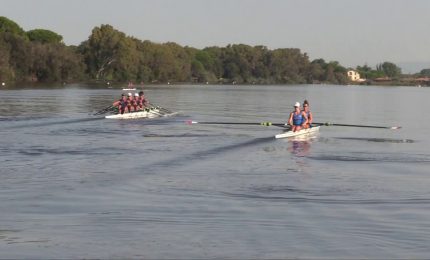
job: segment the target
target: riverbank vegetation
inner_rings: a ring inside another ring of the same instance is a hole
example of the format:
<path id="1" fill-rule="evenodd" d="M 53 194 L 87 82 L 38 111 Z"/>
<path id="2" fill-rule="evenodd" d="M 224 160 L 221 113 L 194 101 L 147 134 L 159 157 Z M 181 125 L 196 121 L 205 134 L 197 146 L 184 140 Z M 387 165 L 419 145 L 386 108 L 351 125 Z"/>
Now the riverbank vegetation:
<path id="1" fill-rule="evenodd" d="M 25 31 L 13 21 L 5 17 L 0 17 L 0 82 L 75 82 L 80 81 L 157 83 L 176 82 L 198 83 L 277 84 L 326 83 L 333 84 L 348 84 L 347 69 L 335 61 L 326 62 L 322 59 L 311 60 L 306 53 L 297 48 L 284 48 L 271 50 L 264 46 L 251 46 L 243 44 L 233 44 L 222 47 L 210 47 L 199 49 L 170 42 L 166 43 L 155 43 L 148 40 L 141 40 L 128 36 L 109 25 L 102 25 L 93 29 L 91 35 L 78 46 L 67 46 L 62 41 L 62 36 L 49 30 L 39 29 Z M 381 78 L 401 79 L 401 70 L 394 64 L 386 62 L 373 69 L 366 65 L 355 68 L 361 75 L 370 80 Z"/>

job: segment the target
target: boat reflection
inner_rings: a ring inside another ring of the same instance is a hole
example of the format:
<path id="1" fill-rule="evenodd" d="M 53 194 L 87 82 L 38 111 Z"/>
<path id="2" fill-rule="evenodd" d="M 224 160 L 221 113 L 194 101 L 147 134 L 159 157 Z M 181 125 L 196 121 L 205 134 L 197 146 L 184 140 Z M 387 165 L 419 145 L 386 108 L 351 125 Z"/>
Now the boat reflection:
<path id="1" fill-rule="evenodd" d="M 308 173 L 309 171 L 308 159 L 306 158 L 310 155 L 311 149 L 311 139 L 309 138 L 301 138 L 295 137 L 294 139 L 290 139 L 289 142 L 287 150 L 293 155 L 292 158 L 296 165 L 298 171 L 302 173 Z"/>
<path id="2" fill-rule="evenodd" d="M 311 141 L 310 143 L 309 137 L 307 140 L 303 139 L 302 140 L 298 139 L 290 140 L 288 150 L 294 155 L 300 157 L 305 157 L 309 155 L 311 146 Z"/>

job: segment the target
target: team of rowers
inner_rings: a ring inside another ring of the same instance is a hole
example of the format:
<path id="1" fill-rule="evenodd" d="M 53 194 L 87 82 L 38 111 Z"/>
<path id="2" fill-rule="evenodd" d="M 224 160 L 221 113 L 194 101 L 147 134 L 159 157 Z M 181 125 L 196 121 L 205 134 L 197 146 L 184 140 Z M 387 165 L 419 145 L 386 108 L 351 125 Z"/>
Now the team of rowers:
<path id="1" fill-rule="evenodd" d="M 306 100 L 304 100 L 303 105 L 303 110 L 299 102 L 296 102 L 294 106 L 294 111 L 290 113 L 288 123 L 291 127 L 291 131 L 295 132 L 302 129 L 306 129 L 312 127 L 313 117 L 309 107 L 309 102 Z M 133 94 L 128 92 L 128 95 L 122 94 L 120 99 L 112 104 L 114 107 L 118 107 L 119 113 L 120 114 L 135 112 L 143 110 L 150 105 L 144 95 L 143 90 L 138 93 Z"/>
<path id="2" fill-rule="evenodd" d="M 127 95 L 123 93 L 118 101 L 115 101 L 113 104 L 114 107 L 118 107 L 119 114 L 121 114 L 140 111 L 145 109 L 145 108 L 150 106 L 149 101 L 145 98 L 143 90 L 138 93 L 132 94 L 133 93 L 128 93 L 128 95 Z"/>
<path id="3" fill-rule="evenodd" d="M 309 102 L 306 100 L 304 100 L 303 105 L 303 109 L 301 109 L 300 104 L 299 102 L 296 102 L 294 106 L 294 111 L 290 113 L 288 123 L 291 127 L 291 131 L 295 132 L 300 130 L 302 129 L 306 129 L 312 127 L 313 117 L 309 107 Z"/>

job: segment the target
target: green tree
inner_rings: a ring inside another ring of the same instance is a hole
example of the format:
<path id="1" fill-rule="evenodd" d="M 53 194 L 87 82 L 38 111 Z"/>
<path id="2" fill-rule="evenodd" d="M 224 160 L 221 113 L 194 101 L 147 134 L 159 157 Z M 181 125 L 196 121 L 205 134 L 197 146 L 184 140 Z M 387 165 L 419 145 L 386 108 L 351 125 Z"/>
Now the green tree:
<path id="1" fill-rule="evenodd" d="M 364 78 L 369 79 L 372 72 L 372 68 L 370 67 L 366 64 L 363 66 L 357 66 L 356 69 L 360 75 L 361 78 Z"/>
<path id="2" fill-rule="evenodd" d="M 8 32 L 0 33 L 0 41 L 3 42 L 3 45 L 6 50 L 9 50 L 8 59 L 9 66 L 12 71 L 12 79 L 19 81 L 24 81 L 28 80 L 29 72 L 29 64 L 31 59 L 30 50 L 30 42 L 24 37 L 18 34 L 13 34 Z"/>
<path id="3" fill-rule="evenodd" d="M 82 79 L 84 71 L 83 61 L 81 57 L 77 54 L 73 48 L 67 47 L 62 44 L 54 43 L 56 44 L 44 44 L 37 42 L 31 46 L 31 58 L 32 56 L 30 71 L 33 79 L 42 82 L 47 82 L 70 81 Z"/>
<path id="4" fill-rule="evenodd" d="M 310 83 L 317 82 L 321 82 L 325 81 L 325 76 L 324 78 L 325 73 L 325 69 L 327 65 L 323 59 L 316 59 L 318 60 L 313 60 L 309 66 L 308 78 L 308 82 Z"/>
<path id="5" fill-rule="evenodd" d="M 418 73 L 422 76 L 428 76 L 426 77 L 430 76 L 430 67 L 429 69 L 424 69 L 420 71 L 422 72 Z"/>
<path id="6" fill-rule="evenodd" d="M 4 32 L 25 37 L 26 35 L 24 30 L 17 24 L 13 21 L 5 17 L 1 16 L 0 17 L 0 33 Z"/>
<path id="7" fill-rule="evenodd" d="M 381 64 L 378 64 L 377 67 L 377 71 L 381 71 L 387 76 L 393 78 L 399 77 L 401 73 L 401 69 L 398 66 L 393 63 L 389 62 L 385 62 Z"/>
<path id="8" fill-rule="evenodd" d="M 4 41 L 4 40 L 0 38 L 0 82 L 8 81 L 13 80 L 13 71 L 9 64 L 10 54 L 10 49 Z"/>
<path id="9" fill-rule="evenodd" d="M 26 33 L 29 40 L 43 43 L 58 43 L 62 42 L 63 38 L 62 36 L 52 31 L 43 29 L 33 29 L 35 30 L 31 30 Z"/>
<path id="10" fill-rule="evenodd" d="M 322 58 L 310 62 L 308 55 L 295 48 L 287 48 L 271 50 L 264 46 L 251 46 L 243 44 L 235 44 L 224 47 L 208 47 L 201 50 L 187 46 L 183 47 L 172 42 L 162 44 L 145 41 L 130 37 L 108 25 L 102 25 L 93 29 L 91 35 L 77 47 L 73 46 L 67 46 L 62 43 L 62 36 L 51 31 L 42 29 L 31 30 L 26 33 L 14 22 L 4 17 L 0 17 L 0 80 L 7 80 L 68 81 L 86 78 L 99 80 L 161 82 L 172 81 L 191 81 L 196 80 L 200 82 L 211 81 L 246 83 L 291 83 L 324 82 L 338 84 L 346 83 L 346 69 L 337 62 L 326 63 Z M 379 65 L 376 71 L 367 66 L 357 67 L 360 73 L 370 78 L 380 75 L 398 75 L 402 72 L 394 64 L 386 62 Z"/>
<path id="11" fill-rule="evenodd" d="M 123 46 L 122 41 L 126 38 L 125 34 L 116 30 L 111 25 L 102 25 L 99 27 L 95 27 L 92 31 L 92 33 L 87 41 L 83 42 L 80 46 L 80 50 L 84 57 L 88 72 L 90 76 L 96 79 L 106 79 L 110 80 L 113 79 L 114 68 L 113 63 L 118 62 L 120 51 Z"/>

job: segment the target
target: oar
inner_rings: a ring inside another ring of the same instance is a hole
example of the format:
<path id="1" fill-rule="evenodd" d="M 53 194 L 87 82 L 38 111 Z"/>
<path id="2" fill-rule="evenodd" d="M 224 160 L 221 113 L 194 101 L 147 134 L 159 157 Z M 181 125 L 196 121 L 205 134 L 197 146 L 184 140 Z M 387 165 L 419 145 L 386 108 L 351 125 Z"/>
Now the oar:
<path id="1" fill-rule="evenodd" d="M 145 111 L 153 113 L 160 116 L 164 116 L 166 114 L 160 111 L 156 111 L 157 108 L 153 107 L 148 107 L 150 108 L 145 108 Z"/>
<path id="2" fill-rule="evenodd" d="M 402 127 L 400 126 L 380 126 L 366 125 L 362 125 L 344 124 L 340 124 L 325 122 L 327 123 L 317 123 L 313 122 L 312 124 L 326 126 L 338 126 L 351 127 L 355 127 L 372 128 L 389 129 L 399 129 Z"/>
<path id="3" fill-rule="evenodd" d="M 112 105 L 110 105 L 110 106 L 103 109 L 95 113 L 94 115 L 100 115 L 105 113 L 109 111 L 113 108 L 115 107 Z"/>
<path id="4" fill-rule="evenodd" d="M 215 125 L 252 125 L 269 126 L 286 127 L 288 126 L 284 124 L 286 123 L 281 123 L 263 122 L 259 123 L 255 122 L 201 122 L 189 120 L 186 121 L 186 124 L 192 125 L 190 124 L 205 124 L 210 125 L 208 124 Z"/>
<path id="5" fill-rule="evenodd" d="M 164 112 L 169 114 L 172 113 L 173 113 L 173 112 L 169 110 L 159 106 L 155 105 L 151 103 L 148 103 L 149 105 L 158 109 Z"/>

